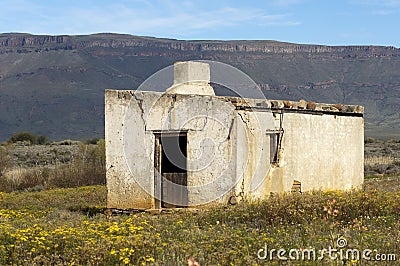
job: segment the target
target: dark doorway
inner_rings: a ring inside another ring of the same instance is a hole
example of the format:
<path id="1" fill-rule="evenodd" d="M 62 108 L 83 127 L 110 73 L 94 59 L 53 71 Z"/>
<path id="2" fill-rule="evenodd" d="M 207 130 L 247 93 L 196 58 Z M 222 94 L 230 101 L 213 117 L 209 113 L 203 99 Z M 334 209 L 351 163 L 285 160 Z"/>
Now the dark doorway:
<path id="1" fill-rule="evenodd" d="M 162 174 L 167 173 L 186 173 L 187 139 L 187 135 L 180 134 L 176 136 L 171 136 L 162 134 L 160 137 L 160 143 L 162 147 L 161 172 Z"/>
<path id="2" fill-rule="evenodd" d="M 187 134 L 181 132 L 179 133 L 166 133 L 156 134 L 155 161 L 155 167 L 161 175 L 160 174 L 156 174 L 155 186 L 157 195 L 160 195 L 160 200 L 156 201 L 156 207 L 163 208 L 186 207 L 188 203 L 187 176 Z"/>

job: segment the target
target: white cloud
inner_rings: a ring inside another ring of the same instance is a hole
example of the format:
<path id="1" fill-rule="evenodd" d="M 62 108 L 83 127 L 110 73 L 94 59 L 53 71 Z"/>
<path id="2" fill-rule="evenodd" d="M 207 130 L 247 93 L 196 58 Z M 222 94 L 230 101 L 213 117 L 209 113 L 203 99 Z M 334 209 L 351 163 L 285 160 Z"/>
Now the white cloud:
<path id="1" fill-rule="evenodd" d="M 286 27 L 299 25 L 299 21 L 294 21 L 291 14 L 266 12 L 263 8 L 254 8 L 244 5 L 230 2 L 226 5 L 216 2 L 205 2 L 201 5 L 197 2 L 189 0 L 178 1 L 174 0 L 139 0 L 103 1 L 98 5 L 90 5 L 89 1 L 82 0 L 83 6 L 77 2 L 70 2 L 62 0 L 55 1 L 51 4 L 30 0 L 11 0 L 6 9 L 0 9 L 0 32 L 7 32 L 11 31 L 28 32 L 36 34 L 83 34 L 103 32 L 129 33 L 139 35 L 157 36 L 183 38 L 199 38 L 195 36 L 207 36 L 209 32 L 222 32 L 243 26 L 251 28 Z M 275 0 L 281 4 L 296 3 L 303 0 Z"/>
<path id="2" fill-rule="evenodd" d="M 246 23 L 255 26 L 289 26 L 298 25 L 299 23 L 289 19 L 290 15 L 284 14 L 267 14 L 261 9 L 226 7 L 208 11 L 196 10 L 191 1 L 187 1 L 183 6 L 169 5 L 164 6 L 162 10 L 144 6 L 140 8 L 117 4 L 110 5 L 105 8 L 82 9 L 76 8 L 65 10 L 65 14 L 54 18 L 49 18 L 47 23 L 65 30 L 72 31 L 73 34 L 85 32 L 115 32 L 136 33 L 149 35 L 170 34 L 181 36 L 185 33 L 196 33 L 228 27 L 232 28 Z"/>

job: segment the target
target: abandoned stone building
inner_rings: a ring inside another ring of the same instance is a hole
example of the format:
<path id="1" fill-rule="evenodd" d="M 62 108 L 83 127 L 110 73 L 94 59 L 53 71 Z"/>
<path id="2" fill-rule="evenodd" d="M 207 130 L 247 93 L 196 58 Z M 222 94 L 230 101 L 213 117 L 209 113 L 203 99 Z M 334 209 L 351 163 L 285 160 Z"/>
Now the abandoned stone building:
<path id="1" fill-rule="evenodd" d="M 363 182 L 363 154 L 364 130 L 363 107 L 337 104 L 326 104 L 302 101 L 297 102 L 277 100 L 255 99 L 227 96 L 216 96 L 210 82 L 210 70 L 207 63 L 197 62 L 179 62 L 174 65 L 174 85 L 162 92 L 132 90 L 105 90 L 105 124 L 108 207 L 119 209 L 156 209 L 178 207 L 202 207 L 217 203 L 232 204 L 243 199 L 264 199 L 272 193 L 281 192 L 336 189 L 345 190 L 360 187 Z"/>

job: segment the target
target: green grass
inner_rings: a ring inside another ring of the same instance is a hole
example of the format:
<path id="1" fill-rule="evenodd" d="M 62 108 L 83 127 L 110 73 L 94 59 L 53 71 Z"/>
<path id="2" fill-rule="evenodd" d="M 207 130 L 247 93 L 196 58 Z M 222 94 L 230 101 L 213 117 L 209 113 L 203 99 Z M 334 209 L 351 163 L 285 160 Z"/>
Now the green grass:
<path id="1" fill-rule="evenodd" d="M 105 186 L 88 186 L 84 187 L 46 190 L 38 192 L 24 192 L 0 193 L 0 208 L 2 209 L 35 211 L 56 210 L 66 210 L 76 208 L 83 206 L 104 206 L 106 203 L 106 190 Z"/>
<path id="2" fill-rule="evenodd" d="M 400 254 L 399 240 L 400 236 L 400 192 L 387 192 L 383 183 L 375 190 L 368 180 L 366 186 L 366 191 L 353 191 L 347 192 L 333 191 L 275 195 L 264 201 L 254 202 L 246 202 L 233 206 L 222 206 L 207 210 L 166 213 L 159 214 L 141 213 L 129 215 L 113 215 L 105 210 L 106 198 L 106 190 L 104 186 L 85 187 L 69 189 L 58 189 L 36 192 L 0 193 L 0 265 L 124 265 L 187 265 L 187 258 L 192 257 L 202 265 L 257 265 L 269 263 L 277 265 L 281 263 L 275 254 L 272 261 L 259 259 L 256 253 L 267 245 L 269 249 L 326 249 L 337 246 L 337 238 L 346 239 L 348 248 L 356 249 L 375 249 L 382 254 Z M 296 265 L 303 263 L 310 265 L 320 265 L 321 261 L 302 261 L 288 260 L 285 265 Z M 345 261 L 349 265 L 373 265 L 377 262 L 359 261 Z M 342 265 L 340 261 L 333 261 L 326 255 L 324 261 L 325 265 Z"/>

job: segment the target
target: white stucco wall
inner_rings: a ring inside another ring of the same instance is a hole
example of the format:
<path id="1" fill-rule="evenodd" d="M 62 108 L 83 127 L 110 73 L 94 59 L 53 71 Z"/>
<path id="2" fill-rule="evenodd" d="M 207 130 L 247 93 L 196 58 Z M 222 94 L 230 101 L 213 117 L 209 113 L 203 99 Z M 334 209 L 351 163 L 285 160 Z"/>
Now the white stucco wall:
<path id="1" fill-rule="evenodd" d="M 107 207 L 112 208 L 124 209 L 135 208 L 142 209 L 151 208 L 152 196 L 148 193 L 137 183 L 135 178 L 141 177 L 144 183 L 150 182 L 149 187 L 151 187 L 151 180 L 153 176 L 153 172 L 151 166 L 151 156 L 146 156 L 145 152 L 147 148 L 152 153 L 151 134 L 146 134 L 144 124 L 140 118 L 142 115 L 137 101 L 131 101 L 132 95 L 126 91 L 114 91 L 108 90 L 105 94 L 105 120 L 106 158 L 106 167 L 107 189 L 108 193 L 107 200 Z M 134 140 L 141 140 L 139 145 L 135 145 Z"/>
<path id="2" fill-rule="evenodd" d="M 345 116 L 335 115 L 315 115 L 296 113 L 285 113 L 283 120 L 283 126 L 284 130 L 282 158 L 281 166 L 283 174 L 282 183 L 283 187 L 276 187 L 271 189 L 277 192 L 282 190 L 289 191 L 293 183 L 293 179 L 301 182 L 303 191 L 318 189 L 326 190 L 333 189 L 345 190 L 359 187 L 363 184 L 364 160 L 364 122 L 362 117 Z"/>
<path id="3" fill-rule="evenodd" d="M 236 142 L 233 131 L 237 119 L 234 105 L 229 101 L 222 98 L 208 96 L 165 94 L 153 92 L 107 91 L 106 92 L 106 140 L 108 204 L 109 208 L 154 208 L 154 201 L 152 197 L 154 193 L 154 133 L 159 132 L 165 133 L 182 131 L 187 132 L 188 143 L 187 147 L 188 185 L 188 194 L 189 205 L 202 205 L 211 201 L 226 202 L 226 194 L 233 190 L 237 182 L 236 169 Z"/>
<path id="4" fill-rule="evenodd" d="M 345 116 L 339 114 L 299 113 L 294 110 L 284 111 L 282 124 L 284 131 L 280 164 L 274 167 L 270 165 L 270 149 L 269 136 L 266 131 L 274 130 L 279 124 L 279 115 L 274 118 L 268 108 L 272 106 L 269 101 L 261 100 L 195 95 L 165 94 L 157 92 L 127 91 L 107 90 L 105 94 L 105 125 L 108 207 L 122 209 L 146 209 L 155 207 L 154 192 L 154 161 L 155 133 L 183 131 L 187 133 L 188 198 L 190 207 L 209 203 L 226 203 L 231 195 L 245 196 L 251 199 L 261 199 L 273 192 L 290 191 L 294 180 L 300 181 L 303 191 L 314 189 L 348 189 L 361 186 L 363 180 L 363 118 L 349 115 Z M 243 107 L 262 106 L 266 108 L 250 110 Z"/>

